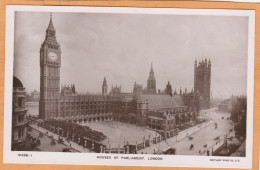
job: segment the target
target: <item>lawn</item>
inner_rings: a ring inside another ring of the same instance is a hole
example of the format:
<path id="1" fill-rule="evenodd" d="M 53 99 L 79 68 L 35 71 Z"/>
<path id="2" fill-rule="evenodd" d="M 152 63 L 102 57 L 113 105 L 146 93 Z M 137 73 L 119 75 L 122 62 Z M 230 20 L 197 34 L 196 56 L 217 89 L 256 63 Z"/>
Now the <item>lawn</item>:
<path id="1" fill-rule="evenodd" d="M 108 121 L 110 122 L 102 122 L 88 123 L 82 124 L 80 125 L 85 125 L 89 127 L 94 130 L 101 132 L 107 136 L 108 137 L 105 141 L 106 144 L 111 146 L 112 147 L 118 147 L 119 144 L 121 147 L 128 142 L 128 144 L 134 144 L 142 142 L 144 137 L 148 139 L 150 135 L 151 140 L 155 135 L 155 132 L 150 130 L 145 127 L 141 127 L 131 124 L 120 122 Z"/>

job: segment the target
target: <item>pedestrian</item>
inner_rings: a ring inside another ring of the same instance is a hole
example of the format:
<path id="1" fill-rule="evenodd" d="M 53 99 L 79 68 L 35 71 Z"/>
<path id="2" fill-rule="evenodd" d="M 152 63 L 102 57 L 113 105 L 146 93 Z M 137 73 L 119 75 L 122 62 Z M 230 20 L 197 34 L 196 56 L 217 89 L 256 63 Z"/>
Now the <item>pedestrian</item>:
<path id="1" fill-rule="evenodd" d="M 209 152 L 210 153 L 208 149 L 207 151 L 207 156 L 209 156 Z"/>
<path id="2" fill-rule="evenodd" d="M 190 150 L 192 150 L 192 143 L 190 146 Z"/>

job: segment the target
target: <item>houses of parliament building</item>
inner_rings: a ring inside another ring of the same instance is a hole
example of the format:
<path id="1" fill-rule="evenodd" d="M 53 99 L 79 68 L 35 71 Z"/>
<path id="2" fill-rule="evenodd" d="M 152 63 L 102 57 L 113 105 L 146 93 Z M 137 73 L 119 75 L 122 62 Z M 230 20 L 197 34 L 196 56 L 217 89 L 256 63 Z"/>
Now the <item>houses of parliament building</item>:
<path id="1" fill-rule="evenodd" d="M 40 90 L 39 113 L 39 118 L 44 119 L 58 119 L 76 123 L 86 123 L 102 121 L 122 121 L 136 124 L 140 126 L 147 126 L 152 129 L 159 130 L 172 131 L 176 126 L 190 122 L 195 119 L 199 110 L 203 108 L 210 108 L 210 87 L 211 65 L 211 61 L 203 60 L 199 62 L 195 61 L 194 70 L 194 89 L 188 93 L 187 89 L 178 93 L 172 89 L 169 81 L 164 91 L 160 91 L 156 89 L 156 81 L 154 73 L 153 66 L 151 66 L 150 73 L 147 82 L 147 87 L 143 88 L 140 84 L 134 83 L 133 93 L 125 93 L 121 92 L 121 86 L 112 86 L 110 91 L 108 91 L 108 84 L 105 76 L 103 83 L 100 87 L 102 92 L 101 94 L 78 94 L 75 85 L 60 85 L 61 51 L 60 46 L 56 39 L 56 31 L 53 25 L 52 16 L 51 18 L 46 33 L 45 39 L 40 48 Z"/>

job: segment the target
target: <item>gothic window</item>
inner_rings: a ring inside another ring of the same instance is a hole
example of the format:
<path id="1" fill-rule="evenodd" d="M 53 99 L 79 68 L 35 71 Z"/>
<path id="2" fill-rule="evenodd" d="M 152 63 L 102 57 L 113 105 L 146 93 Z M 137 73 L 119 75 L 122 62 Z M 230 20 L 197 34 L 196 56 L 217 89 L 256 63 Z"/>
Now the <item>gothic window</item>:
<path id="1" fill-rule="evenodd" d="M 23 107 L 24 106 L 23 97 L 19 97 L 18 100 L 18 105 L 19 107 Z"/>
<path id="2" fill-rule="evenodd" d="M 22 139 L 23 137 L 23 127 L 22 127 L 18 129 L 18 139 Z"/>
<path id="3" fill-rule="evenodd" d="M 18 118 L 18 123 L 20 123 L 24 121 L 24 115 L 19 115 Z"/>

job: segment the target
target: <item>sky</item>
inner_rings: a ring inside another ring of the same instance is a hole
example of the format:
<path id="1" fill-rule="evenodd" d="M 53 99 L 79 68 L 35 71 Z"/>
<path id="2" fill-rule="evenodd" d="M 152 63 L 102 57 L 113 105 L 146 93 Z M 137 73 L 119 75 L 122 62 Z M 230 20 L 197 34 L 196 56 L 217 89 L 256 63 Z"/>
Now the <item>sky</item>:
<path id="1" fill-rule="evenodd" d="M 150 69 L 152 62 L 158 90 L 159 89 L 164 90 L 168 81 L 171 83 L 173 90 L 177 90 L 187 88 L 190 92 L 194 85 L 194 63 L 195 59 L 199 60 L 207 58 L 211 60 L 212 65 L 211 76 L 211 89 L 213 97 L 219 97 L 226 98 L 233 94 L 246 94 L 247 74 L 248 17 L 234 16 L 216 16 L 145 14 L 116 14 L 94 13 L 59 13 L 53 12 L 52 17 L 57 39 L 60 44 L 62 53 L 61 58 L 61 84 L 70 84 L 74 83 L 78 92 L 86 92 L 101 93 L 102 82 L 106 76 L 109 91 L 112 85 L 121 85 L 123 92 L 131 92 L 133 88 L 134 83 L 142 84 L 145 89 Z M 40 89 L 40 47 L 45 37 L 45 32 L 49 24 L 50 16 L 49 12 L 16 12 L 15 19 L 14 69 L 14 76 L 20 79 L 28 92 Z"/>

